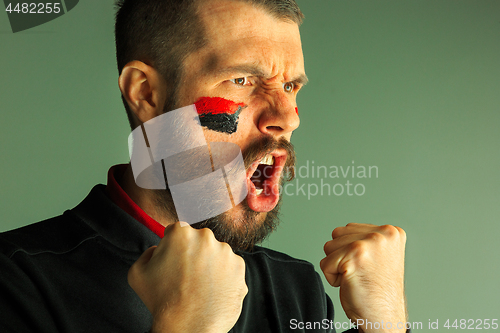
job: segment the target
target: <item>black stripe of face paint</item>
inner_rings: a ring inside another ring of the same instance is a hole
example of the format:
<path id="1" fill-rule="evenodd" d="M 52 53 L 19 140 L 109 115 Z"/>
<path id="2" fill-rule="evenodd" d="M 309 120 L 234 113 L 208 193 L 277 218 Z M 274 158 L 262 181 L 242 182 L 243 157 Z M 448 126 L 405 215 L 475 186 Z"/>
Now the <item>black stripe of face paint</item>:
<path id="1" fill-rule="evenodd" d="M 241 106 L 234 114 L 224 113 L 216 114 L 208 113 L 200 114 L 199 116 L 201 125 L 211 130 L 216 131 L 222 133 L 231 134 L 236 132 L 241 111 Z"/>

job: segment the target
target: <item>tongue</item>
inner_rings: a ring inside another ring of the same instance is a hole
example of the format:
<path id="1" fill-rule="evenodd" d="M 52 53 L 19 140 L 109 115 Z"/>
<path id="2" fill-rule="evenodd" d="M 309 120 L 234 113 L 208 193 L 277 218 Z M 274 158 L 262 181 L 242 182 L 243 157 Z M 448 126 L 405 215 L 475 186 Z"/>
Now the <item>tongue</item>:
<path id="1" fill-rule="evenodd" d="M 275 207 L 279 200 L 279 185 L 271 183 L 271 179 L 266 179 L 263 183 L 259 184 L 264 191 L 259 195 L 257 195 L 256 190 L 255 184 L 249 179 L 247 179 L 247 185 L 249 192 L 247 196 L 247 202 L 249 207 L 253 210 L 257 212 L 267 212 L 271 211 Z"/>

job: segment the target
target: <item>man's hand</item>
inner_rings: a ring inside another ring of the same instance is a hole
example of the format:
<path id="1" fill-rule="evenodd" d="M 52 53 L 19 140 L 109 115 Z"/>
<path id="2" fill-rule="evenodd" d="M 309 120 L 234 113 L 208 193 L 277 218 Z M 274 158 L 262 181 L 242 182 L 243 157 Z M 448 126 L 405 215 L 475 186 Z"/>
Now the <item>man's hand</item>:
<path id="1" fill-rule="evenodd" d="M 183 227 L 179 222 L 165 228 L 164 237 L 157 247 L 152 247 L 145 251 L 129 270 L 128 279 L 130 285 L 152 313 L 154 319 L 152 332 L 211 332 L 226 333 L 234 326 L 241 312 L 243 300 L 248 291 L 245 281 L 245 264 L 243 259 L 234 253 L 228 244 L 217 241 L 210 229 L 197 230 L 187 225 Z"/>
<path id="2" fill-rule="evenodd" d="M 404 258 L 406 235 L 403 229 L 387 225 L 383 226 L 351 223 L 344 227 L 339 227 L 333 230 L 332 239 L 325 244 L 324 249 L 326 256 L 320 263 L 320 267 L 329 283 L 335 287 L 340 287 L 340 299 L 344 310 L 349 319 L 355 323 L 358 319 L 380 324 L 377 329 L 365 324 L 358 326 L 363 332 L 405 332 L 405 329 L 396 329 L 399 322 L 405 324 L 407 319 L 404 291 Z M 392 325 L 392 330 L 386 328 L 389 321 Z M 385 325 L 386 329 L 382 329 L 382 321 Z"/>

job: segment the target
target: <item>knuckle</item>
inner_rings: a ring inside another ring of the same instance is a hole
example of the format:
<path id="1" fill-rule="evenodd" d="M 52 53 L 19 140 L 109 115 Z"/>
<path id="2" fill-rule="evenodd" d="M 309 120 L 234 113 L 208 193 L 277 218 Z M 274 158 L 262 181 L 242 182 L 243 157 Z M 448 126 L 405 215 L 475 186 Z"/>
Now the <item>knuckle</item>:
<path id="1" fill-rule="evenodd" d="M 168 238 L 171 233 L 172 233 L 174 229 L 175 231 L 175 225 L 167 225 L 164 231 L 164 237 L 162 238 Z"/>
<path id="2" fill-rule="evenodd" d="M 200 229 L 199 232 L 202 238 L 206 241 L 216 240 L 215 239 L 215 237 L 211 229 L 207 228 L 202 228 L 204 229 Z"/>
<path id="3" fill-rule="evenodd" d="M 228 243 L 224 242 L 220 242 L 221 246 L 223 251 L 228 252 L 230 252 L 234 254 L 231 247 Z M 239 257 L 238 255 L 237 257 Z"/>
<path id="4" fill-rule="evenodd" d="M 186 241 L 190 241 L 192 236 L 193 236 L 193 229 L 191 228 L 181 227 L 179 223 L 175 223 L 174 225 L 170 225 L 165 228 L 164 236 L 162 240 L 168 240 L 167 243 L 179 241 L 177 240 L 183 240 L 181 244 L 185 242 Z"/>
<path id="5" fill-rule="evenodd" d="M 320 260 L 319 265 L 321 270 L 324 271 L 324 267 L 326 263 L 326 258 L 322 258 L 324 259 Z"/>
<path id="6" fill-rule="evenodd" d="M 244 259 L 238 255 L 237 255 L 233 253 L 231 254 L 235 256 L 236 263 L 239 268 L 243 270 L 243 273 L 245 273 L 246 268 L 246 264 Z"/>
<path id="7" fill-rule="evenodd" d="M 326 242 L 323 248 L 325 254 L 328 254 L 329 250 L 333 243 L 333 241 L 330 241 Z"/>
<path id="8" fill-rule="evenodd" d="M 406 238 L 407 236 L 405 230 L 399 227 L 395 227 L 397 230 L 400 236 L 403 240 L 404 241 L 406 242 Z"/>
<path id="9" fill-rule="evenodd" d="M 386 234 L 390 237 L 394 237 L 398 234 L 398 230 L 394 226 L 390 225 L 382 225 L 384 226 L 380 226 L 380 228 L 379 228 L 382 233 Z"/>
<path id="10" fill-rule="evenodd" d="M 353 242 L 349 245 L 349 251 L 353 251 L 352 252 L 357 254 L 358 255 L 362 255 L 367 251 L 367 247 L 366 242 L 360 241 L 362 240 L 358 240 Z"/>
<path id="11" fill-rule="evenodd" d="M 338 237 L 342 234 L 342 231 L 344 227 L 339 227 L 335 228 L 332 232 L 332 239 L 334 239 Z"/>
<path id="12" fill-rule="evenodd" d="M 379 242 L 383 240 L 384 238 L 385 237 L 381 234 L 377 232 L 372 232 L 367 235 L 367 239 L 371 240 L 375 242 Z"/>
<path id="13" fill-rule="evenodd" d="M 328 257 L 326 257 L 322 259 L 319 264 L 321 271 L 325 272 L 327 271 L 331 271 L 331 268 L 335 263 L 328 259 Z M 331 263 L 333 264 L 330 264 Z"/>

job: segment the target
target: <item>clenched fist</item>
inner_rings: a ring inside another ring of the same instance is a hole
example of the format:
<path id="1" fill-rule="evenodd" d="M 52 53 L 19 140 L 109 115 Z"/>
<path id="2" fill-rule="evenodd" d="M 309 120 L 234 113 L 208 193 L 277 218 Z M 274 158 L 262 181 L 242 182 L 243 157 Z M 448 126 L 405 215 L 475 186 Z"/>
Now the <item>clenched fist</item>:
<path id="1" fill-rule="evenodd" d="M 130 285 L 152 313 L 154 319 L 152 332 L 209 332 L 226 333 L 234 326 L 241 312 L 243 300 L 248 291 L 245 281 L 245 264 L 243 259 L 234 253 L 228 244 L 217 241 L 210 229 L 197 230 L 187 225 L 183 226 L 179 222 L 165 228 L 164 237 L 157 247 L 152 247 L 145 251 L 129 270 L 128 279 Z"/>
<path id="2" fill-rule="evenodd" d="M 332 239 L 325 244 L 324 249 L 326 256 L 319 264 L 326 278 L 331 285 L 340 288 L 340 298 L 342 306 L 349 319 L 355 323 L 359 320 L 382 323 L 391 323 L 393 329 L 382 329 L 372 329 L 364 324 L 359 327 L 363 332 L 405 332 L 405 329 L 396 329 L 398 323 L 406 324 L 406 308 L 404 292 L 404 262 L 406 235 L 402 228 L 387 225 L 381 226 L 351 223 L 343 227 L 336 228 L 332 234 Z"/>

